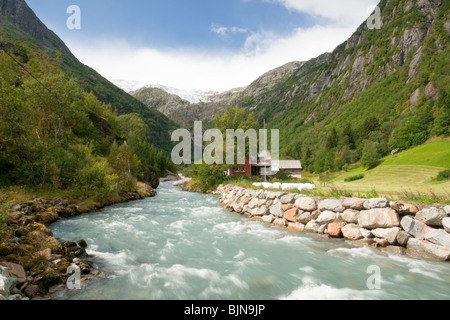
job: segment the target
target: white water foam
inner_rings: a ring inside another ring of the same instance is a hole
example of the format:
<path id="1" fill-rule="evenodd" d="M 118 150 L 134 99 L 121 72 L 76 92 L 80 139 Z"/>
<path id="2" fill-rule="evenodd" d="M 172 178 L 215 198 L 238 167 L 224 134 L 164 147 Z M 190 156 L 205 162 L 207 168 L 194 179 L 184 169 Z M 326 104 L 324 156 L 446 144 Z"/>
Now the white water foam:
<path id="1" fill-rule="evenodd" d="M 383 295 L 383 292 L 379 291 L 363 290 L 359 290 L 348 288 L 336 288 L 328 285 L 322 284 L 309 277 L 304 277 L 302 280 L 303 284 L 298 288 L 286 296 L 279 299 L 282 300 L 359 300 L 376 299 Z"/>

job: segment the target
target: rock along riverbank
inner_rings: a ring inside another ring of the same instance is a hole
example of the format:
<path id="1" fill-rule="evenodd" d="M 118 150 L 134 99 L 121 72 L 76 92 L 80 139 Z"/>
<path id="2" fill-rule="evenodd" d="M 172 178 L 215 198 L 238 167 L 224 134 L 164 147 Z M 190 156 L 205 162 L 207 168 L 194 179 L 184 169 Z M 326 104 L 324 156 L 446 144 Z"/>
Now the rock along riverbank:
<path id="1" fill-rule="evenodd" d="M 82 200 L 70 201 L 58 198 L 50 200 L 42 199 L 33 199 L 24 203 L 15 203 L 11 205 L 5 219 L 6 227 L 11 235 L 0 243 L 0 300 L 48 299 L 58 290 L 64 288 L 70 275 L 66 272 L 70 266 L 78 268 L 80 272 L 82 282 L 90 280 L 94 277 L 105 277 L 104 273 L 95 269 L 85 249 L 89 245 L 83 240 L 76 242 L 67 241 L 61 242 L 53 236 L 52 232 L 46 227 L 60 219 L 68 218 L 95 211 L 112 204 L 126 202 L 155 196 L 157 192 L 149 186 L 141 184 L 138 192 L 130 192 L 113 199 L 106 200 L 99 203 L 92 200 Z"/>
<path id="2" fill-rule="evenodd" d="M 363 199 L 357 198 L 321 198 L 292 193 L 263 190 L 250 190 L 232 185 L 218 186 L 215 194 L 220 196 L 219 202 L 228 210 L 260 221 L 278 227 L 283 227 L 295 232 L 310 232 L 348 240 L 359 246 L 372 246 L 392 253 L 401 255 L 405 254 L 414 258 L 441 261 L 450 261 L 450 206 L 426 206 L 410 204 L 399 201 L 389 201 L 384 198 Z"/>

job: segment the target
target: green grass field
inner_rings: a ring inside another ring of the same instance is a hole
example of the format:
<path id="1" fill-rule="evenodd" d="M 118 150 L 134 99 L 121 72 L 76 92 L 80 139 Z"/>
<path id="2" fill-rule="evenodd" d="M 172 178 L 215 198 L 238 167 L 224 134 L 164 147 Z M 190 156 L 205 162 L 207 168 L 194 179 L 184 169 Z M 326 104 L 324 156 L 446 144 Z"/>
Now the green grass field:
<path id="1" fill-rule="evenodd" d="M 394 156 L 389 156 L 383 159 L 383 162 L 377 167 L 371 170 L 367 170 L 362 167 L 355 168 L 347 172 L 343 172 L 331 178 L 330 183 L 350 191 L 361 192 L 367 192 L 374 190 L 381 192 L 406 192 L 423 193 L 450 194 L 450 181 L 434 181 L 438 173 L 446 169 L 450 168 L 450 139 L 433 139 L 425 144 L 400 153 Z M 359 174 L 365 174 L 363 179 L 351 182 L 344 182 L 345 179 Z"/>

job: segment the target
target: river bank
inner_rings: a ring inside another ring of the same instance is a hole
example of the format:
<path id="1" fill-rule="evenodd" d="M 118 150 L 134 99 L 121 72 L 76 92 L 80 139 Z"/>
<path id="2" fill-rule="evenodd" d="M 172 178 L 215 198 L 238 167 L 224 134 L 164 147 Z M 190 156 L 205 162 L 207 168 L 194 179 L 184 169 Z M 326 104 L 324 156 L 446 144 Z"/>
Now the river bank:
<path id="1" fill-rule="evenodd" d="M 316 233 L 347 240 L 358 246 L 369 246 L 400 255 L 407 255 L 414 258 L 439 261 L 450 261 L 450 206 L 429 206 L 409 204 L 401 201 L 389 201 L 383 198 L 366 199 L 352 198 L 324 198 L 307 196 L 293 193 L 259 190 L 251 190 L 231 185 L 218 187 L 215 193 L 220 196 L 219 202 L 229 211 L 237 213 L 274 226 L 287 228 L 292 231 Z"/>
<path id="2" fill-rule="evenodd" d="M 128 192 L 109 199 L 96 199 L 90 198 L 71 200 L 67 200 L 59 198 L 49 199 L 34 199 L 21 203 L 14 203 L 10 205 L 5 216 L 3 233 L 0 238 L 2 240 L 0 244 L 0 300 L 46 299 L 59 289 L 64 287 L 70 275 L 67 271 L 70 265 L 74 265 L 79 268 L 83 282 L 95 277 L 105 277 L 103 273 L 95 268 L 86 251 L 88 244 L 85 240 L 81 239 L 77 241 L 58 241 L 48 227 L 57 221 L 96 211 L 116 203 L 123 203 L 155 196 L 157 191 L 145 184 L 139 182 L 137 192 Z"/>

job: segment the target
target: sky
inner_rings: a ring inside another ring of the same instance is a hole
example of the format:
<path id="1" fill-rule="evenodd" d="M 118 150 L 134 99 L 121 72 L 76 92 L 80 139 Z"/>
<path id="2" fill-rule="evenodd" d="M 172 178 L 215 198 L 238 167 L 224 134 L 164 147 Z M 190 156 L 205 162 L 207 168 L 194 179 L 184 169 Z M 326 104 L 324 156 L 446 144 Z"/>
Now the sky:
<path id="1" fill-rule="evenodd" d="M 223 91 L 248 85 L 266 72 L 291 61 L 305 61 L 331 51 L 351 36 L 370 15 L 379 0 L 126 0 L 25 0 L 42 21 L 61 38 L 80 61 L 96 70 L 109 80 L 124 80 L 164 85 L 182 89 L 197 89 Z M 80 29 L 68 29 L 67 20 L 73 21 L 73 11 L 67 12 L 71 4 L 80 8 Z"/>

